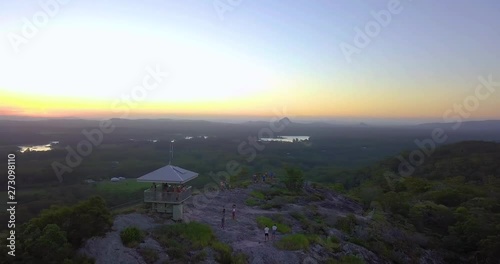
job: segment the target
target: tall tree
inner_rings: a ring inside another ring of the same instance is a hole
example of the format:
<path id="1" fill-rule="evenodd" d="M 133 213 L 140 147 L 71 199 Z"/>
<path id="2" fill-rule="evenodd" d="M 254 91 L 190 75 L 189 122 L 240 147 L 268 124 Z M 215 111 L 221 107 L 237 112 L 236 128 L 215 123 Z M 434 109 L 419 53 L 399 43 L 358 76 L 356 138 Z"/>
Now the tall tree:
<path id="1" fill-rule="evenodd" d="M 292 168 L 288 167 L 290 168 L 285 168 L 286 174 L 284 181 L 284 183 L 288 189 L 292 190 L 293 191 L 299 191 L 302 187 L 304 183 L 304 178 L 303 173 L 300 169 L 296 168 Z"/>

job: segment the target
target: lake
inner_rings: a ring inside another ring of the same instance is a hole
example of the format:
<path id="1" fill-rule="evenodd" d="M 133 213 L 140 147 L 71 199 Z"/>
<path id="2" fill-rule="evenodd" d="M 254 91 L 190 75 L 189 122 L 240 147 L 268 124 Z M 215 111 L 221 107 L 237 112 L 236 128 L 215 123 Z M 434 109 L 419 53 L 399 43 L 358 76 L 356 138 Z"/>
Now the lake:
<path id="1" fill-rule="evenodd" d="M 286 142 L 292 142 L 295 140 L 301 141 L 305 141 L 309 140 L 310 137 L 308 136 L 279 136 L 281 137 L 271 138 L 261 138 L 258 140 L 265 141 L 269 141 Z"/>
<path id="2" fill-rule="evenodd" d="M 207 136 L 195 136 L 197 137 L 189 136 L 185 136 L 184 139 L 189 140 L 193 139 L 194 138 L 201 138 L 206 139 L 209 137 Z"/>
<path id="3" fill-rule="evenodd" d="M 53 141 L 48 144 L 42 145 L 33 145 L 17 146 L 20 148 L 20 152 L 23 153 L 29 150 L 30 151 L 50 151 L 54 145 L 59 144 L 59 141 Z"/>

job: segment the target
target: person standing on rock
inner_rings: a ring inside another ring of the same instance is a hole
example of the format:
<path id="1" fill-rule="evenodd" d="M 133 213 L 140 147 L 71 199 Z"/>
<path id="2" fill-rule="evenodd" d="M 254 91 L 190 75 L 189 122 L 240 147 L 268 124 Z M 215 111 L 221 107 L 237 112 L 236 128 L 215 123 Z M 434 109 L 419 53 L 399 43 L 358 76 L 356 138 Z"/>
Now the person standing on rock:
<path id="1" fill-rule="evenodd" d="M 272 227 L 272 240 L 276 239 L 275 238 L 276 233 L 277 229 L 277 227 L 275 223 Z"/>
<path id="2" fill-rule="evenodd" d="M 236 206 L 237 205 L 233 204 L 232 211 L 232 219 L 235 220 L 235 216 Z"/>
<path id="3" fill-rule="evenodd" d="M 225 189 L 225 185 L 223 181 L 220 181 L 220 187 L 221 191 L 224 191 Z"/>
<path id="4" fill-rule="evenodd" d="M 225 215 L 223 215 L 221 221 L 221 228 L 224 229 L 225 229 Z"/>
<path id="5" fill-rule="evenodd" d="M 269 229 L 267 225 L 266 225 L 264 229 L 265 233 L 265 241 L 268 241 L 269 239 Z"/>

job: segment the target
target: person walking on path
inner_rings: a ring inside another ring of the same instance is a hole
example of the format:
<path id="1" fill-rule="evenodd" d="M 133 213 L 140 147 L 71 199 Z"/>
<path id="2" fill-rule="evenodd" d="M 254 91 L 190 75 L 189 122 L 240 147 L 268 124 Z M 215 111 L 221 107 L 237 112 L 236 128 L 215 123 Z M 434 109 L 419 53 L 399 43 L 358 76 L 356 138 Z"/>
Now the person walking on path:
<path id="1" fill-rule="evenodd" d="M 224 205 L 222 211 L 221 227 L 223 229 L 224 229 L 225 219 L 225 214 L 226 210 Z"/>
<path id="2" fill-rule="evenodd" d="M 275 238 L 276 233 L 277 229 L 277 227 L 275 223 L 272 227 L 272 240 L 276 239 Z"/>
<path id="3" fill-rule="evenodd" d="M 269 229 L 267 225 L 266 225 L 264 229 L 265 233 L 265 241 L 268 241 L 269 239 Z"/>
<path id="4" fill-rule="evenodd" d="M 236 205 L 234 204 L 233 203 L 232 212 L 232 219 L 235 220 Z"/>

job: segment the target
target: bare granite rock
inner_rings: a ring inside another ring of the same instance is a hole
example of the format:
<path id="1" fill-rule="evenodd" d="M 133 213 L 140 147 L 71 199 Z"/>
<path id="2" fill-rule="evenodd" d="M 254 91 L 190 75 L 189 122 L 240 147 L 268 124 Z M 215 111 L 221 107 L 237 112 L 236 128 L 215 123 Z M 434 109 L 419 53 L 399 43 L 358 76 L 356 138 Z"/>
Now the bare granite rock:
<path id="1" fill-rule="evenodd" d="M 340 230 L 330 227 L 327 232 L 329 236 L 336 236 L 339 240 L 340 248 L 335 253 L 320 244 L 313 243 L 308 250 L 287 251 L 279 249 L 275 243 L 284 235 L 279 230 L 275 241 L 265 241 L 264 230 L 257 225 L 256 218 L 260 216 L 265 216 L 271 218 L 278 216 L 290 225 L 294 234 L 303 232 L 300 222 L 290 216 L 290 212 L 303 212 L 312 208 L 318 213 L 324 216 L 325 221 L 335 222 L 337 217 L 343 217 L 349 214 L 354 214 L 361 223 L 354 232 L 361 237 L 367 237 L 365 226 L 372 220 L 368 217 L 364 217 L 361 205 L 352 200 L 330 190 L 317 190 L 309 188 L 305 191 L 316 197 L 325 197 L 321 200 L 310 200 L 304 199 L 298 203 L 286 204 L 279 209 L 264 210 L 257 207 L 247 206 L 245 202 L 252 190 L 269 188 L 269 185 L 255 184 L 246 189 L 234 189 L 221 192 L 207 192 L 195 196 L 186 203 L 184 209 L 184 222 L 195 221 L 209 225 L 219 241 L 229 244 L 235 253 L 242 253 L 248 256 L 248 262 L 252 264 L 311 264 L 324 263 L 332 259 L 338 259 L 343 256 L 354 255 L 363 259 L 367 263 L 384 264 L 390 262 L 371 251 L 361 246 L 349 242 L 349 236 Z M 137 250 L 125 247 L 122 243 L 119 235 L 121 230 L 131 225 L 147 231 L 157 226 L 173 223 L 167 220 L 157 221 L 149 216 L 136 213 L 116 216 L 112 231 L 107 233 L 105 237 L 96 237 L 91 239 L 81 248 L 80 252 L 95 259 L 97 264 L 114 263 L 146 263 Z M 139 249 L 147 248 L 158 252 L 159 260 L 155 263 L 163 263 L 169 260 L 166 250 L 156 241 L 149 236 L 139 245 Z M 427 251 L 420 258 L 420 263 L 430 263 L 441 264 L 439 256 L 435 252 Z M 216 263 L 216 252 L 210 248 L 205 248 L 206 258 L 202 263 Z M 395 242 L 405 234 L 397 230 L 389 230 L 384 235 L 390 237 L 386 240 Z M 225 208 L 225 226 L 221 229 L 221 223 L 223 208 Z M 408 256 L 401 252 L 399 258 L 403 261 L 410 260 Z M 232 212 L 233 203 L 236 207 L 236 219 L 232 219 Z M 188 254 L 194 255 L 200 252 L 194 251 Z M 418 239 L 423 245 L 425 240 Z"/>
<path id="2" fill-rule="evenodd" d="M 354 255 L 362 257 L 367 263 L 376 264 L 382 264 L 391 263 L 379 257 L 375 254 L 369 250 L 365 248 L 355 244 L 351 243 L 343 243 L 342 248 L 342 255 Z"/>
<path id="3" fill-rule="evenodd" d="M 85 244 L 78 252 L 82 254 L 94 258 L 97 264 L 117 263 L 118 264 L 133 264 L 137 263 L 141 264 L 146 263 L 138 252 L 134 249 L 124 246 L 121 241 L 120 235 L 120 231 L 130 226 L 134 226 L 142 230 L 149 230 L 159 225 L 154 220 L 154 219 L 148 216 L 136 213 L 131 213 L 133 214 L 120 215 L 115 218 L 112 230 L 103 237 L 94 237 L 88 240 Z M 149 239 L 148 244 L 153 244 Z"/>

